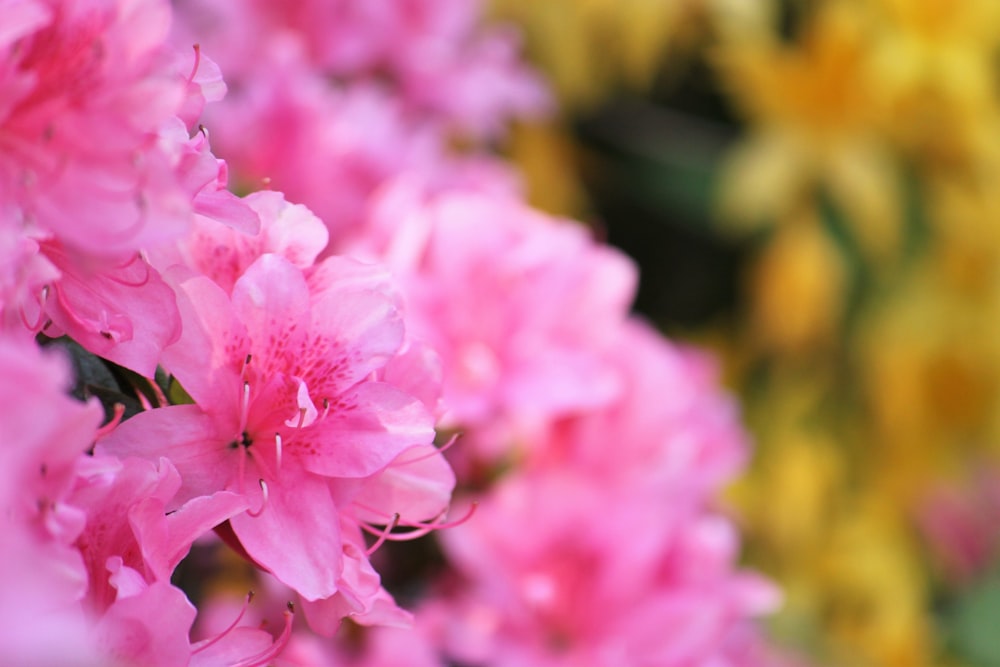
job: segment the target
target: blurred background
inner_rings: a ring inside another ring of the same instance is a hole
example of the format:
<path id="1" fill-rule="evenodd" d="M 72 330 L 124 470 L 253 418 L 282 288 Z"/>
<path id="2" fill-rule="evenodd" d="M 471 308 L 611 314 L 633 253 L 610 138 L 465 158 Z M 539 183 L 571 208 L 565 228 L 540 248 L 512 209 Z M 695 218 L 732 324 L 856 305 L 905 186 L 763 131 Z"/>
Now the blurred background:
<path id="1" fill-rule="evenodd" d="M 786 605 L 771 624 L 772 636 L 816 666 L 1000 666 L 1000 138 L 1000 1 L 984 0 L 492 0 L 491 19 L 520 26 L 528 59 L 552 81 L 560 110 L 545 123 L 517 127 L 506 149 L 525 172 L 533 203 L 552 212 L 580 217 L 640 262 L 643 282 L 636 308 L 671 336 L 707 346 L 719 354 L 730 388 L 740 396 L 756 449 L 751 469 L 724 500 L 745 531 L 745 561 L 775 579 L 786 590 Z"/>

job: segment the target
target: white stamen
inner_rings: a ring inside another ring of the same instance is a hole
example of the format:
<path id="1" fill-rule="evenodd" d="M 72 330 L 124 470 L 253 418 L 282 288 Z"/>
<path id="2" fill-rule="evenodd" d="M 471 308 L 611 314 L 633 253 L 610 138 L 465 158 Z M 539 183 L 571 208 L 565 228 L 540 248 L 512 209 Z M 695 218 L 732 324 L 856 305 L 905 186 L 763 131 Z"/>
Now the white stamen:
<path id="1" fill-rule="evenodd" d="M 263 496 L 261 505 L 256 512 L 247 510 L 247 514 L 252 517 L 255 518 L 259 517 L 265 508 L 267 504 L 269 496 L 268 486 L 265 480 L 259 478 L 259 483 Z"/>

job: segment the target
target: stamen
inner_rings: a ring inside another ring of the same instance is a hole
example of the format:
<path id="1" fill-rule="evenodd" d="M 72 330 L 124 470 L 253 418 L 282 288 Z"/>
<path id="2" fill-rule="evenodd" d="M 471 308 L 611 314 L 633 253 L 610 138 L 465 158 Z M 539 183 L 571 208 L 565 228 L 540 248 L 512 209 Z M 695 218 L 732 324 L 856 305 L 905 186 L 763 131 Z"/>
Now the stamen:
<path id="1" fill-rule="evenodd" d="M 97 440 L 106 436 L 118 426 L 121 422 L 125 412 L 125 406 L 121 403 L 116 403 L 114 406 L 114 412 L 111 418 L 108 422 L 97 429 L 94 440 Z"/>
<path id="2" fill-rule="evenodd" d="M 473 516 L 478 507 L 478 501 L 473 501 L 465 515 L 455 521 L 445 522 L 439 521 L 447 514 L 447 510 L 430 522 L 412 522 L 401 519 L 397 520 L 398 525 L 417 529 L 409 532 L 385 534 L 385 539 L 396 541 L 407 541 L 417 539 L 426 535 L 435 530 L 451 528 L 463 524 Z M 359 522 L 359 526 L 368 533 L 374 535 L 381 535 L 383 531 L 379 531 L 363 522 Z M 355 502 L 358 507 L 372 513 L 387 516 L 385 513 Z"/>
<path id="3" fill-rule="evenodd" d="M 135 393 L 138 401 L 139 401 L 144 411 L 153 409 L 152 404 L 142 391 L 137 390 Z"/>
<path id="4" fill-rule="evenodd" d="M 38 316 L 34 324 L 29 323 L 23 305 L 19 309 L 22 322 L 32 333 L 36 333 L 43 328 L 42 324 L 46 317 L 44 306 L 48 298 L 50 289 L 49 285 L 44 285 L 41 290 L 38 301 L 39 311 Z"/>
<path id="5" fill-rule="evenodd" d="M 323 398 L 323 411 L 318 420 L 323 420 L 328 414 L 330 410 L 330 402 L 328 398 Z"/>
<path id="6" fill-rule="evenodd" d="M 275 432 L 275 454 L 276 466 L 277 470 L 276 472 L 280 474 L 282 459 L 282 441 L 280 433 Z"/>
<path id="7" fill-rule="evenodd" d="M 392 465 L 405 465 L 415 463 L 426 460 L 444 452 L 451 448 L 462 434 L 463 433 L 456 433 L 443 445 L 424 455 L 411 459 L 396 462 Z"/>
<path id="8" fill-rule="evenodd" d="M 255 518 L 259 517 L 265 508 L 267 504 L 269 496 L 268 485 L 264 479 L 259 479 L 259 483 L 262 493 L 263 498 L 261 506 L 256 512 L 247 510 L 247 514 L 252 517 Z"/>
<path id="9" fill-rule="evenodd" d="M 365 554 L 369 557 L 387 540 L 392 530 L 396 528 L 400 519 L 399 513 L 394 513 L 392 519 L 379 536 L 377 540 L 366 550 Z"/>
<path id="10" fill-rule="evenodd" d="M 128 268 L 137 261 L 141 262 L 144 269 L 144 276 L 140 281 L 136 282 L 126 280 L 113 274 L 106 274 L 106 277 L 110 280 L 126 287 L 141 287 L 149 283 L 152 275 L 149 265 L 145 262 L 141 253 L 137 253 L 134 257 L 122 265 L 115 268 L 123 270 Z"/>
<path id="11" fill-rule="evenodd" d="M 245 432 L 247 423 L 249 409 L 250 395 L 250 383 L 244 380 L 242 393 L 240 414 L 239 431 Z"/>
<path id="12" fill-rule="evenodd" d="M 295 428 L 297 429 L 301 429 L 304 423 L 306 416 L 307 412 L 307 408 L 299 408 L 299 418 L 297 424 Z"/>
<path id="13" fill-rule="evenodd" d="M 201 55 L 200 50 L 200 44 L 197 43 L 193 44 L 193 48 L 195 56 L 193 66 L 191 71 L 187 79 L 187 84 L 191 84 L 193 81 L 199 68 L 200 64 Z"/>
<path id="14" fill-rule="evenodd" d="M 282 632 L 277 639 L 275 639 L 271 646 L 252 656 L 249 656 L 236 663 L 232 663 L 232 667 L 261 667 L 268 664 L 283 651 L 289 641 L 292 625 L 292 621 L 295 613 L 294 604 L 288 601 L 287 610 L 283 613 L 285 620 L 285 624 Z"/>
<path id="15" fill-rule="evenodd" d="M 253 590 L 249 590 L 243 606 L 234 621 L 224 630 L 210 639 L 199 642 L 196 645 L 197 647 L 193 649 L 192 654 L 197 653 L 213 645 L 235 629 L 244 616 L 255 594 Z"/>

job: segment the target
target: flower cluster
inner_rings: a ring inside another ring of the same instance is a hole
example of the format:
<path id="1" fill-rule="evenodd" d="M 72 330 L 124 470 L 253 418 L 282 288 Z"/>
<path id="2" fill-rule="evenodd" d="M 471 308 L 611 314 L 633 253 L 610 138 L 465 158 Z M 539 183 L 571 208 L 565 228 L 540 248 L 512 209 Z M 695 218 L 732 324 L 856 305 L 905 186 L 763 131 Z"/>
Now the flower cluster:
<path id="1" fill-rule="evenodd" d="M 516 42 L 508 31 L 479 31 L 473 2 L 249 3 L 227 11 L 214 3 L 155 0 L 0 0 L 0 189 L 0 433 L 4 435 L 0 512 L 4 526 L 0 654 L 9 665 L 193 666 L 446 664 L 450 659 L 500 665 L 764 665 L 771 658 L 752 619 L 775 609 L 778 594 L 765 580 L 737 569 L 737 532 L 712 499 L 742 465 L 747 450 L 732 403 L 717 391 L 710 362 L 694 352 L 676 348 L 628 313 L 637 277 L 630 259 L 594 240 L 580 224 L 543 215 L 521 202 L 514 172 L 484 150 L 510 116 L 542 109 L 546 99 L 535 77 L 516 60 Z M 444 527 L 440 567 L 397 587 L 415 611 L 401 609 L 383 577 L 408 557 L 384 544 L 416 539 Z M 243 186 L 263 179 L 278 187 L 237 195 L 227 189 L 230 163 Z M 470 145 L 463 153 L 449 145 L 459 135 Z M 450 504 L 470 507 L 457 520 Z"/>

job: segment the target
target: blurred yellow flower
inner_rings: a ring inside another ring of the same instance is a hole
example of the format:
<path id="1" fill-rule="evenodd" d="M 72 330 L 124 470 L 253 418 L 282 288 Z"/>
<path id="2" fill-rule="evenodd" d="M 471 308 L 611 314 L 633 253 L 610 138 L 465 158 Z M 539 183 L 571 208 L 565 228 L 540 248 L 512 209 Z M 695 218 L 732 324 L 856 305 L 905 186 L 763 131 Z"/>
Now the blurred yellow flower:
<path id="1" fill-rule="evenodd" d="M 762 352 L 799 356 L 832 346 L 838 334 L 844 304 L 846 272 L 843 257 L 815 215 L 805 215 L 777 230 L 751 267 L 746 285 L 749 291 L 749 336 Z"/>
<path id="2" fill-rule="evenodd" d="M 873 58 L 873 71 L 889 105 L 884 111 L 885 132 L 935 170 L 974 167 L 983 160 L 995 162 L 1000 154 L 1000 111 L 998 107 L 996 73 L 997 48 L 1000 43 L 1000 3 L 990 0 L 876 0 L 872 17 L 879 34 Z"/>
<path id="3" fill-rule="evenodd" d="M 720 206 L 724 219 L 744 224 L 777 223 L 815 205 L 819 194 L 825 191 L 845 214 L 858 241 L 873 260 L 886 260 L 899 246 L 901 217 L 899 180 L 890 145 L 878 131 L 878 110 L 884 106 L 878 82 L 873 79 L 871 69 L 873 35 L 867 14 L 855 2 L 846 1 L 824 3 L 814 11 L 796 43 L 786 44 L 776 35 L 751 31 L 744 37 L 727 30 L 713 57 L 724 88 L 751 123 L 750 135 L 735 149 L 723 173 Z"/>
<path id="4" fill-rule="evenodd" d="M 663 65 L 668 50 L 684 48 L 697 41 L 698 30 L 690 29 L 697 25 L 703 10 L 703 0 L 504 0 L 491 0 L 496 18 L 516 21 L 525 32 L 528 52 L 533 62 L 547 74 L 564 108 L 571 109 L 588 106 L 600 101 L 608 91 L 623 87 L 646 88 Z"/>

